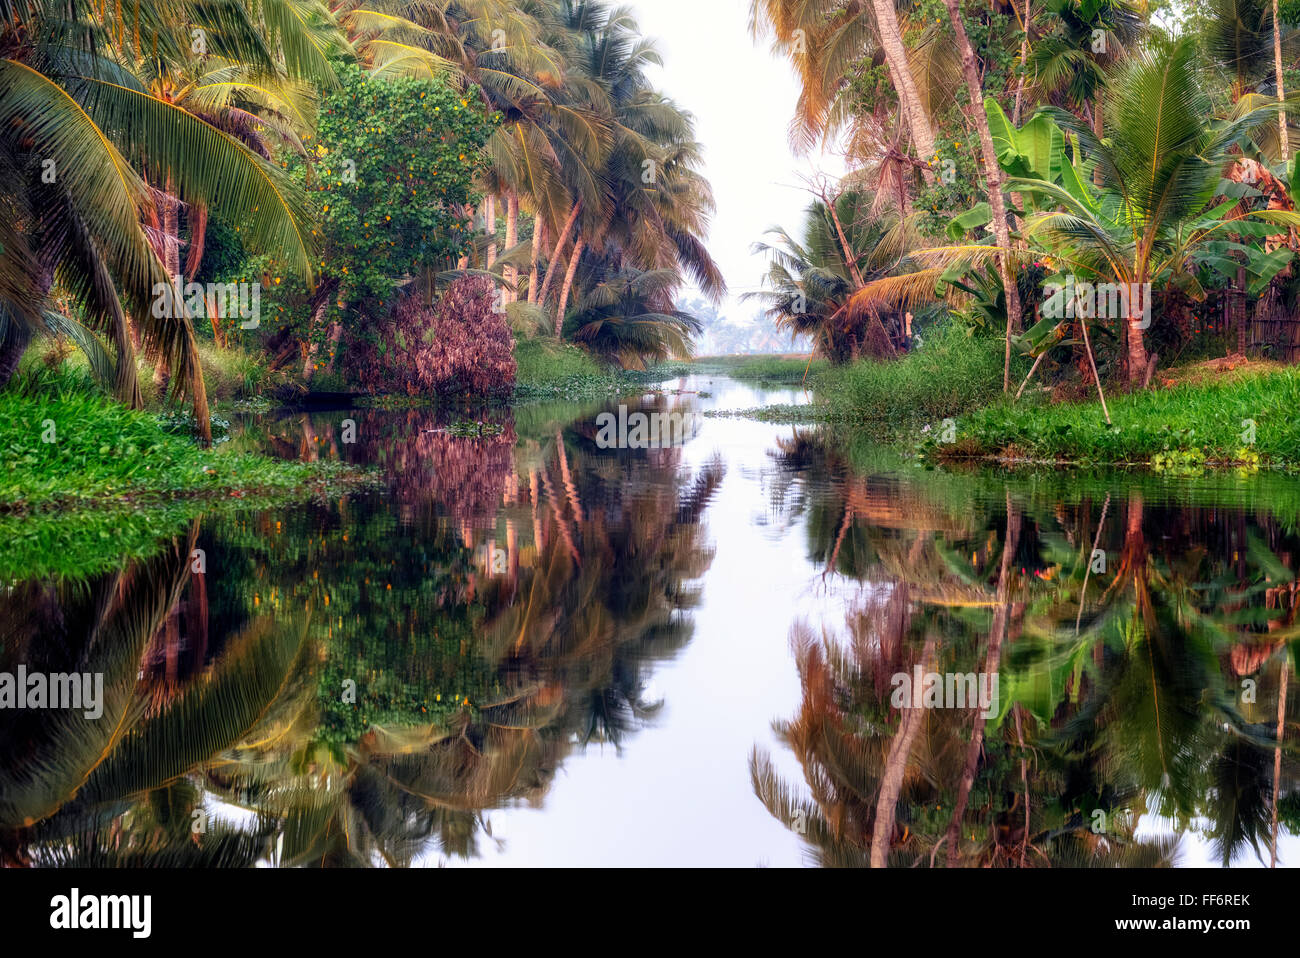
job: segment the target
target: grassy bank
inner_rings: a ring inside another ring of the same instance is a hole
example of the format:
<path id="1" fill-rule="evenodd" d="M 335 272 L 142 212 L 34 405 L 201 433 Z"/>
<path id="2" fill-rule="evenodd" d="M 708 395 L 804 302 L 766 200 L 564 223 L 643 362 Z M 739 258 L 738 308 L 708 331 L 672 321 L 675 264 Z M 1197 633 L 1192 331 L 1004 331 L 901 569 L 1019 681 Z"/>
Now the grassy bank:
<path id="1" fill-rule="evenodd" d="M 933 443 L 927 454 L 938 459 L 983 458 L 1090 465 L 1140 465 L 1175 474 L 1194 474 L 1205 467 L 1232 466 L 1251 468 L 1261 465 L 1290 470 L 1300 469 L 1300 427 L 1295 410 L 1300 407 L 1300 370 L 1285 367 L 1216 378 L 1196 377 L 1168 388 L 1107 396 L 1112 423 L 1107 425 L 1099 402 L 1072 404 L 997 403 L 957 419 L 954 443 Z"/>
<path id="2" fill-rule="evenodd" d="M 128 504 L 176 499 L 230 498 L 307 493 L 330 483 L 356 478 L 352 470 L 205 450 L 163 418 L 148 412 L 131 411 L 105 397 L 81 373 L 66 371 L 28 371 L 0 395 L 0 448 L 6 451 L 0 471 L 0 511 L 10 513 L 111 503 Z"/>
<path id="3" fill-rule="evenodd" d="M 715 373 L 743 381 L 787 385 L 813 381 L 817 375 L 827 369 L 828 365 L 824 360 L 815 359 L 810 362 L 807 355 L 747 355 L 743 356 L 699 357 L 692 361 L 692 367 L 701 373 Z"/>
<path id="4" fill-rule="evenodd" d="M 621 394 L 645 385 L 678 376 L 690 375 L 698 371 L 686 362 L 671 362 L 657 365 L 645 371 L 624 370 L 603 363 L 581 348 L 571 344 L 560 344 L 548 339 L 517 339 L 514 351 L 517 368 L 517 381 L 513 401 L 517 403 L 558 400 L 580 401 Z"/>
<path id="5" fill-rule="evenodd" d="M 993 401 L 1002 394 L 1004 354 L 1003 340 L 991 335 L 971 336 L 963 328 L 945 324 L 928 329 L 922 347 L 896 360 L 864 360 L 838 367 L 815 361 L 809 377 L 815 400 L 807 405 L 771 405 L 750 410 L 736 410 L 714 413 L 784 423 L 828 422 L 856 424 L 869 431 L 879 440 L 898 439 L 917 432 L 925 424 L 965 413 Z M 747 378 L 766 378 L 766 373 L 792 375 L 797 364 L 799 382 L 808 359 L 735 357 L 737 370 L 749 373 Z M 1017 358 L 1013 365 L 1012 375 L 1025 375 L 1028 365 Z M 746 378 L 729 369 L 726 374 Z"/>
<path id="6" fill-rule="evenodd" d="M 53 575 L 87 575 L 117 567 L 123 558 L 141 558 L 154 553 L 158 540 L 185 532 L 198 516 L 333 495 L 371 483 L 373 476 L 346 464 L 285 462 L 261 456 L 200 448 L 189 435 L 164 418 L 148 412 L 130 411 L 102 395 L 84 372 L 29 368 L 0 395 L 0 536 L 7 545 L 0 552 L 0 580 Z"/>
<path id="7" fill-rule="evenodd" d="M 818 402 L 826 407 L 833 419 L 886 426 L 892 429 L 902 429 L 963 414 L 993 401 L 1002 394 L 1004 365 L 1004 340 L 992 335 L 970 335 L 960 326 L 943 324 L 927 330 L 922 347 L 897 360 L 866 360 L 842 367 L 830 368 L 816 378 Z M 1023 376 L 1028 366 L 1017 358 L 1011 374 Z"/>

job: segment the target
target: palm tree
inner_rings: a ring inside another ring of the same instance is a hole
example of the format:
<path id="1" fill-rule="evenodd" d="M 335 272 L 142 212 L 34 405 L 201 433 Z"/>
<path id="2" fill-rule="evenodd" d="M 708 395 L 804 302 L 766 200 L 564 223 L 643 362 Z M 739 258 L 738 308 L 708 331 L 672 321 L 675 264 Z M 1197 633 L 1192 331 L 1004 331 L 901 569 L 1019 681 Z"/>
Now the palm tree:
<path id="1" fill-rule="evenodd" d="M 867 283 L 898 271 L 913 238 L 910 222 L 888 212 L 875 213 L 875 197 L 866 191 L 846 190 L 833 197 L 817 200 L 808 208 L 802 241 L 797 241 L 781 227 L 768 232 L 774 241 L 754 245 L 754 252 L 768 255 L 767 289 L 746 295 L 768 304 L 767 313 L 783 331 L 811 337 L 818 351 L 833 362 L 844 363 L 865 352 L 880 357 L 894 355 L 907 343 L 907 317 L 900 311 L 873 311 L 864 317 L 852 314 L 848 307 L 852 296 Z"/>
<path id="2" fill-rule="evenodd" d="M 1004 175 L 998 160 L 985 111 L 981 77 L 974 50 L 964 26 L 959 0 L 943 0 L 955 36 L 968 96 L 965 108 L 968 120 L 976 129 L 981 149 L 980 156 L 986 194 L 989 199 L 994 234 L 999 250 L 995 256 L 1005 295 L 1007 315 L 1004 373 L 1004 391 L 1009 391 L 1012 348 L 1012 333 L 1019 329 L 1021 306 L 1018 288 L 1013 271 L 1009 220 L 1004 195 Z"/>
<path id="3" fill-rule="evenodd" d="M 6 302 L 0 371 L 10 375 L 31 334 L 39 330 L 36 313 L 56 282 L 92 329 L 108 335 L 116 352 L 115 393 L 136 407 L 141 401 L 134 369 L 133 328 L 149 354 L 161 357 L 173 372 L 172 394 L 191 394 L 200 429 L 207 430 L 208 416 L 192 326 L 187 317 L 154 316 L 155 286 L 170 279 L 148 239 L 159 220 L 145 179 L 169 184 L 183 203 L 214 209 L 240 224 L 249 246 L 275 256 L 311 280 L 310 232 L 301 198 L 279 170 L 231 135 L 180 107 L 155 96 L 130 69 L 148 47 L 152 59 L 180 64 L 192 56 L 194 37 L 230 61 L 255 63 L 269 72 L 305 70 L 319 53 L 313 0 L 257 0 L 249 6 L 219 10 L 188 0 L 179 6 L 150 2 L 124 10 L 120 19 L 104 23 L 88 0 L 65 3 L 36 0 L 15 6 L 0 38 L 0 119 L 4 124 L 6 173 L 31 186 L 14 198 L 2 291 L 24 290 L 30 297 L 25 308 L 11 298 Z"/>
<path id="4" fill-rule="evenodd" d="M 915 162 L 928 185 L 935 181 L 930 164 L 936 155 L 934 129 L 928 104 L 918 86 L 894 0 L 852 0 L 848 3 L 795 0 L 750 0 L 750 29 L 755 38 L 770 30 L 776 49 L 789 57 L 801 79 L 801 94 L 792 127 L 792 140 L 804 146 L 834 133 L 848 119 L 840 94 L 853 64 L 878 52 L 882 54 L 916 152 Z"/>
<path id="5" fill-rule="evenodd" d="M 1032 78 L 1031 90 L 1051 98 L 1058 104 L 1090 117 L 1094 132 L 1099 138 L 1104 135 L 1103 106 L 1100 94 L 1106 84 L 1106 75 L 1144 31 L 1145 23 L 1140 13 L 1126 0 L 1109 0 L 1096 4 L 1084 4 L 1070 0 L 1055 5 L 1053 29 L 1036 43 L 1026 67 Z"/>
<path id="6" fill-rule="evenodd" d="M 691 353 L 691 338 L 701 332 L 700 320 L 673 307 L 673 294 L 680 281 L 678 274 L 670 269 L 643 271 L 628 267 L 620 272 L 607 274 L 581 297 L 567 320 L 567 338 L 583 346 L 596 355 L 615 360 L 625 368 L 644 368 L 646 362 L 689 357 Z"/>

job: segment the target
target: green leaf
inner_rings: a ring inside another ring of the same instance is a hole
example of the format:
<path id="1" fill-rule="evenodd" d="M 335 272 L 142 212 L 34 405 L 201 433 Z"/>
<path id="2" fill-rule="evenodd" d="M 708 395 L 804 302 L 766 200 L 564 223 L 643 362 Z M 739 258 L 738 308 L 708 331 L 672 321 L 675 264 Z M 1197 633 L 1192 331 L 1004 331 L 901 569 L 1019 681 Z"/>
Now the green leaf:
<path id="1" fill-rule="evenodd" d="M 992 216 L 991 207 L 988 202 L 980 202 L 969 210 L 953 218 L 946 227 L 946 232 L 950 239 L 957 241 L 961 239 L 966 232 L 987 225 L 991 220 Z"/>

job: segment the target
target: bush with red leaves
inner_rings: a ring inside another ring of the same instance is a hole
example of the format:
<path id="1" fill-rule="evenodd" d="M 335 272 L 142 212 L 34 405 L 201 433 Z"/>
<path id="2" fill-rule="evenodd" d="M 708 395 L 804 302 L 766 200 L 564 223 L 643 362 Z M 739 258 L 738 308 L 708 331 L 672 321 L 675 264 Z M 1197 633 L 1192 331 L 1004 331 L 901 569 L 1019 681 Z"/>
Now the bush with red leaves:
<path id="1" fill-rule="evenodd" d="M 505 314 L 493 310 L 498 297 L 490 280 L 474 277 L 456 280 L 433 305 L 427 305 L 418 295 L 401 298 L 386 325 L 367 342 L 357 343 L 348 352 L 349 373 L 367 390 L 378 393 L 404 392 L 410 395 L 432 395 L 447 399 L 506 400 L 513 391 L 516 374 L 512 335 Z"/>

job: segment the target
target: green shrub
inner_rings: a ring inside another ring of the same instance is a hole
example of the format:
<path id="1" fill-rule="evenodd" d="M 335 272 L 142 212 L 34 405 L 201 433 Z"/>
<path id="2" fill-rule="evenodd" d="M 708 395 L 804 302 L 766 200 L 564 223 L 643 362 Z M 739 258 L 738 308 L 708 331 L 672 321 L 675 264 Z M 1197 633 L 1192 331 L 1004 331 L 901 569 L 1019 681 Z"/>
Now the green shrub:
<path id="1" fill-rule="evenodd" d="M 957 447 L 974 455 L 994 455 L 1009 449 L 1026 458 L 1112 464 L 1127 463 L 1156 465 L 1166 472 L 1182 473 L 1202 463 L 1252 466 L 1260 462 L 1279 467 L 1300 466 L 1300 425 L 1294 412 L 1300 405 L 1300 370 L 1288 369 L 1218 382 L 1187 383 L 1178 387 L 1107 396 L 1112 425 L 1106 423 L 1099 402 L 1051 405 L 1001 402 L 957 420 Z"/>
<path id="2" fill-rule="evenodd" d="M 818 400 L 828 408 L 830 418 L 864 422 L 900 429 L 959 415 L 995 400 L 1002 393 L 1005 343 L 1001 338 L 986 334 L 973 336 L 957 324 L 943 323 L 929 328 L 921 346 L 898 360 L 863 360 L 847 366 L 828 368 L 817 376 L 815 383 Z M 1029 367 L 1019 356 L 1013 358 L 1012 377 L 1018 382 Z"/>

